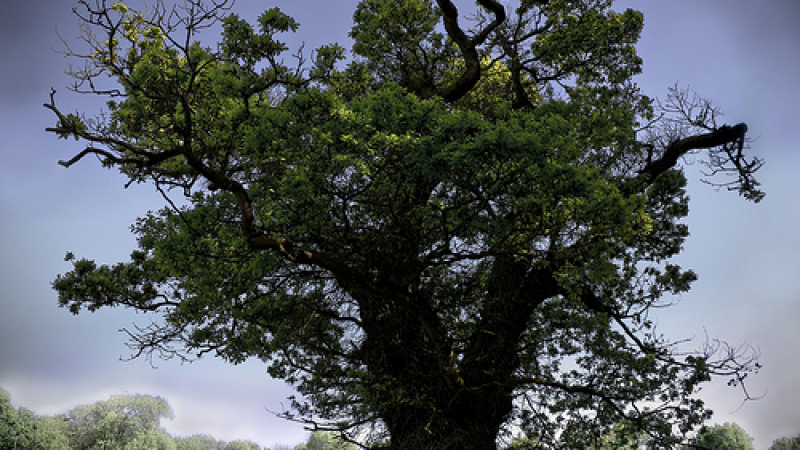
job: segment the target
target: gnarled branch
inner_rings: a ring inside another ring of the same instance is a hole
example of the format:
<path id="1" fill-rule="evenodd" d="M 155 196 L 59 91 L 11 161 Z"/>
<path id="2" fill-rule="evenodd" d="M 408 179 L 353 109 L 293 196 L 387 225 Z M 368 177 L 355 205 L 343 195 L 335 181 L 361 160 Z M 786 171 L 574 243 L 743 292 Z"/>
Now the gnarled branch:
<path id="1" fill-rule="evenodd" d="M 721 172 L 736 174 L 737 180 L 722 184 L 706 181 L 714 186 L 727 186 L 729 190 L 736 190 L 747 199 L 758 202 L 766 195 L 757 187 L 760 185 L 753 175 L 762 167 L 763 161 L 757 157 L 748 161 L 742 151 L 747 130 L 747 124 L 740 123 L 732 126 L 725 125 L 705 133 L 675 140 L 667 146 L 659 159 L 648 162 L 644 168 L 639 171 L 636 180 L 644 182 L 645 186 L 649 185 L 661 174 L 675 167 L 679 159 L 695 150 L 709 149 L 709 160 L 705 163 L 711 170 L 705 175 L 714 175 Z"/>
<path id="2" fill-rule="evenodd" d="M 448 102 L 456 101 L 461 98 L 475 86 L 480 78 L 480 58 L 477 48 L 484 43 L 490 34 L 506 20 L 506 14 L 503 5 L 494 0 L 478 0 L 478 4 L 493 13 L 495 19 L 474 36 L 470 38 L 458 23 L 458 10 L 451 0 L 436 0 L 442 12 L 444 25 L 449 36 L 457 45 L 464 59 L 465 65 L 464 73 L 452 84 L 441 89 L 437 94 L 441 96 Z"/>

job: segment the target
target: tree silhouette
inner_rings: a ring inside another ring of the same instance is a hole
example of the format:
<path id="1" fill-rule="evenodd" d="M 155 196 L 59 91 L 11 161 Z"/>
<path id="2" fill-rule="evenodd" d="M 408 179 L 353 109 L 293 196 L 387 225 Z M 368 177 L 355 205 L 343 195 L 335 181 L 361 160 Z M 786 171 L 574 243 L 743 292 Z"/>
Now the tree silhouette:
<path id="1" fill-rule="evenodd" d="M 634 47 L 644 23 L 638 11 L 613 12 L 606 0 L 520 2 L 510 9 L 493 0 L 479 0 L 470 26 L 451 0 L 361 0 L 354 15 L 352 59 L 339 44 L 323 45 L 308 62 L 300 52 L 291 65 L 279 34 L 297 31 L 298 23 L 275 8 L 261 14 L 257 28 L 229 13 L 230 2 L 189 0 L 172 8 L 160 2 L 143 12 L 120 3 L 82 0 L 77 12 L 83 23 L 85 51 L 67 50 L 86 64 L 75 71 L 74 91 L 108 98 L 108 110 L 94 119 L 58 108 L 54 92 L 46 105 L 56 116 L 55 134 L 86 142 L 85 149 L 62 163 L 67 168 L 91 155 L 130 178 L 128 183 L 149 182 L 165 196 L 167 208 L 143 216 L 133 227 L 140 241 L 129 262 L 106 266 L 73 257 L 74 269 L 55 280 L 61 305 L 73 311 L 118 306 L 159 313 L 161 319 L 128 331 L 135 355 L 191 358 L 211 353 L 235 364 L 254 356 L 301 392 L 285 415 L 319 430 L 337 430 L 372 443 L 389 439 L 393 448 L 493 449 L 501 430 L 517 425 L 541 445 L 558 441 L 583 449 L 622 420 L 667 445 L 709 416 L 693 393 L 714 374 L 741 379 L 756 367 L 754 357 L 720 343 L 686 355 L 656 331 L 647 314 L 669 294 L 686 292 L 696 275 L 670 262 L 689 234 L 681 220 L 689 211 L 681 158 L 706 153 L 710 180 L 757 202 L 764 196 L 753 177 L 761 162 L 743 156 L 744 125 L 717 125 L 717 109 L 676 89 L 662 106 L 642 94 L 631 80 L 642 68 Z M 223 32 L 216 47 L 203 46 L 196 35 L 220 24 Z M 737 175 L 732 183 L 715 181 L 718 171 Z"/>

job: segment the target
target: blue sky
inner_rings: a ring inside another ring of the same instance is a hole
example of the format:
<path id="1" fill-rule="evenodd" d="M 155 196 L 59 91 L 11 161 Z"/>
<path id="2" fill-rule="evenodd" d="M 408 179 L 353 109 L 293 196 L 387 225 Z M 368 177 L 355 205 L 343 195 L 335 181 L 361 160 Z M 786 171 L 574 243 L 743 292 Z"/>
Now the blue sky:
<path id="1" fill-rule="evenodd" d="M 154 361 L 155 370 L 147 360 L 119 361 L 128 354 L 121 328 L 147 320 L 132 312 L 111 310 L 74 316 L 59 308 L 49 282 L 70 267 L 62 260 L 67 251 L 108 263 L 125 260 L 135 244 L 128 227 L 140 215 L 163 204 L 161 198 L 146 185 L 123 189 L 124 179 L 88 159 L 67 170 L 55 163 L 81 150 L 79 142 L 58 140 L 43 131 L 55 121 L 42 104 L 47 101 L 51 86 L 59 90 L 57 101 L 65 111 L 87 108 L 87 100 L 67 91 L 66 60 L 52 49 L 61 48 L 56 31 L 68 41 L 77 35 L 77 19 L 71 15 L 72 0 L 3 0 L 0 10 L 0 366 L 0 386 L 10 392 L 14 403 L 48 415 L 119 393 L 148 393 L 165 397 L 175 409 L 176 419 L 164 423 L 174 434 L 210 433 L 219 439 L 251 439 L 265 446 L 298 443 L 306 436 L 301 427 L 272 417 L 292 391 L 280 381 L 271 380 L 257 361 L 233 367 L 209 358 L 186 366 L 174 361 Z M 698 347 L 707 335 L 737 344 L 748 343 L 760 349 L 764 368 L 749 386 L 754 395 L 767 394 L 762 400 L 742 404 L 742 395 L 722 381 L 710 384 L 700 395 L 717 411 L 713 420 L 738 422 L 755 439 L 756 449 L 766 449 L 775 438 L 800 433 L 800 244 L 800 175 L 800 30 L 800 3 L 795 0 L 732 1 L 728 0 L 629 0 L 617 2 L 617 8 L 634 7 L 645 12 L 645 32 L 639 50 L 645 61 L 645 73 L 636 80 L 647 94 L 661 98 L 676 81 L 715 101 L 729 123 L 747 122 L 754 140 L 751 151 L 768 162 L 759 175 L 768 197 L 756 206 L 728 192 L 717 192 L 699 182 L 699 165 L 689 166 L 691 211 L 688 221 L 692 235 L 678 261 L 699 273 L 700 279 L 676 307 L 656 313 L 661 330 L 673 339 L 694 337 Z M 277 4 L 301 22 L 299 38 L 307 42 L 307 48 L 334 40 L 344 44 L 356 1 L 285 1 L 239 0 L 234 10 L 247 18 L 255 18 L 261 10 Z"/>

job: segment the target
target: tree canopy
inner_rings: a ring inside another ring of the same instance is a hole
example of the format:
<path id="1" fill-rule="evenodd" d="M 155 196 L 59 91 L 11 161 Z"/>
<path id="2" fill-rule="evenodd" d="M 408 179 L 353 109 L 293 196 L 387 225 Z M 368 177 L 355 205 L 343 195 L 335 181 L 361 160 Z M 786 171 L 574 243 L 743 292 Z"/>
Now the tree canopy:
<path id="1" fill-rule="evenodd" d="M 694 446 L 701 449 L 716 450 L 754 450 L 752 443 L 752 439 L 742 428 L 735 424 L 731 423 L 726 423 L 721 425 L 703 426 L 696 437 L 693 442 Z"/>
<path id="2" fill-rule="evenodd" d="M 345 442 L 330 433 L 326 433 L 315 431 L 309 437 L 306 443 L 301 444 L 293 450 L 356 450 L 357 448 L 354 444 Z"/>
<path id="3" fill-rule="evenodd" d="M 69 431 L 72 444 L 75 448 L 88 449 L 123 448 L 133 450 L 143 449 L 175 450 L 175 445 L 171 439 L 160 427 L 160 419 L 173 417 L 172 409 L 163 398 L 146 395 L 116 395 L 107 400 L 90 405 L 78 406 L 70 411 L 66 418 L 69 422 Z"/>
<path id="4" fill-rule="evenodd" d="M 65 415 L 39 417 L 23 408 L 16 410 L 10 405 L 7 392 L 0 388 L 0 448 L 26 450 L 69 450 L 114 449 L 137 450 L 176 450 L 174 441 L 160 426 L 160 419 L 170 417 L 172 413 L 171 409 L 163 398 L 146 395 L 124 395 L 113 396 L 109 400 L 75 407 Z"/>
<path id="5" fill-rule="evenodd" d="M 689 155 L 706 163 L 707 181 L 757 202 L 764 196 L 753 176 L 762 160 L 746 156 L 746 124 L 724 125 L 712 104 L 677 88 L 661 103 L 643 95 L 632 80 L 643 65 L 635 49 L 644 17 L 634 10 L 615 12 L 607 0 L 522 0 L 509 7 L 494 0 L 479 0 L 468 18 L 453 0 L 362 0 L 354 11 L 351 52 L 334 43 L 320 47 L 308 58 L 289 49 L 279 36 L 298 31 L 299 23 L 276 8 L 265 10 L 254 26 L 231 12 L 228 0 L 185 0 L 173 6 L 160 1 L 145 10 L 103 0 L 80 0 L 76 13 L 81 20 L 85 49 L 66 52 L 85 63 L 74 70 L 76 92 L 104 97 L 108 107 L 97 116 L 62 112 L 53 93 L 46 105 L 56 116 L 55 135 L 86 142 L 85 149 L 60 163 L 67 168 L 91 155 L 128 177 L 129 183 L 149 183 L 165 196 L 166 208 L 143 215 L 133 226 L 139 242 L 129 261 L 106 266 L 68 254 L 75 268 L 54 281 L 60 304 L 73 312 L 120 306 L 156 313 L 161 318 L 128 331 L 135 355 L 193 358 L 212 353 L 235 364 L 253 356 L 266 362 L 270 374 L 294 385 L 300 393 L 284 416 L 320 430 L 336 430 L 363 442 L 388 442 L 393 448 L 492 449 L 504 431 L 517 426 L 538 444 L 586 448 L 622 420 L 669 447 L 710 415 L 694 394 L 713 375 L 729 376 L 737 384 L 759 364 L 720 342 L 687 354 L 657 332 L 647 313 L 688 289 L 696 274 L 671 263 L 689 233 L 681 219 L 689 212 L 682 158 Z M 202 44 L 199 34 L 222 30 L 217 45 Z"/>
<path id="6" fill-rule="evenodd" d="M 792 437 L 785 437 L 777 439 L 773 442 L 769 449 L 770 450 L 800 450 L 800 435 Z"/>

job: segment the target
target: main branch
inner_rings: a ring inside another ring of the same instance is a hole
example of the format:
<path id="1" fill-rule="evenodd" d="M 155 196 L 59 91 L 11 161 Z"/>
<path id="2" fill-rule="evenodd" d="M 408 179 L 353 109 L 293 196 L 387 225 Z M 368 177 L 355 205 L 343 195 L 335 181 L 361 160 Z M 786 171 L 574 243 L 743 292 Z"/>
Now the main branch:
<path id="1" fill-rule="evenodd" d="M 457 44 L 465 63 L 465 70 L 453 84 L 444 88 L 438 93 L 448 102 L 456 101 L 465 95 L 476 85 L 480 78 L 480 57 L 478 53 L 478 47 L 484 43 L 490 34 L 506 20 L 506 14 L 503 5 L 494 0 L 477 0 L 479 5 L 493 13 L 495 19 L 473 37 L 471 39 L 458 23 L 458 10 L 451 0 L 436 0 L 442 12 L 444 25 L 449 37 Z"/>
<path id="2" fill-rule="evenodd" d="M 735 190 L 748 199 L 757 202 L 764 198 L 764 193 L 759 188 L 759 183 L 754 177 L 755 172 L 762 166 L 763 162 L 760 158 L 747 159 L 742 151 L 747 130 L 747 124 L 740 123 L 732 126 L 726 125 L 713 129 L 709 132 L 675 140 L 667 146 L 660 158 L 648 162 L 645 167 L 638 172 L 634 186 L 638 189 L 648 186 L 661 174 L 676 167 L 679 159 L 695 150 L 709 149 L 708 162 L 704 163 L 710 168 L 710 176 L 721 172 L 731 174 L 737 177 L 735 181 L 724 183 L 707 182 L 716 186 L 727 186 L 729 190 Z"/>

